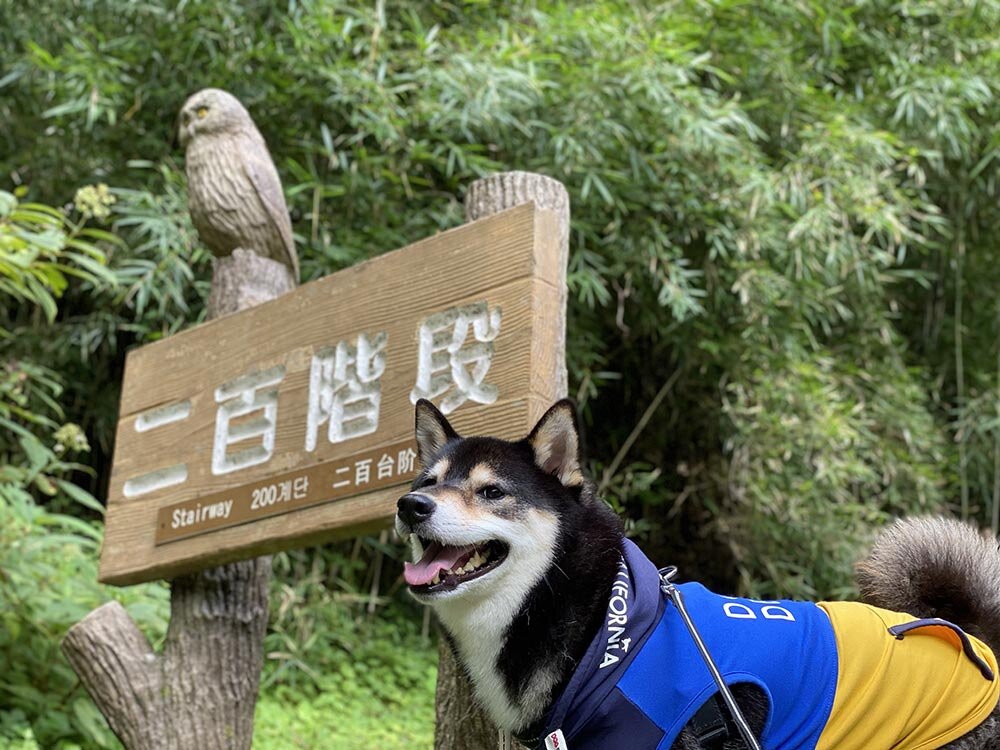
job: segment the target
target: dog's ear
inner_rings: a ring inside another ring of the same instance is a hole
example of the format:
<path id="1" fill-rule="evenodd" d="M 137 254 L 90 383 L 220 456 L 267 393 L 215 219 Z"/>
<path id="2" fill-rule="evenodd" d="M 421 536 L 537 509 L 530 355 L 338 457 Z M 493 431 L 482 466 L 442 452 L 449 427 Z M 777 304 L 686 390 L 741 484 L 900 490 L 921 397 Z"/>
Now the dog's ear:
<path id="1" fill-rule="evenodd" d="M 568 399 L 563 399 L 556 403 L 542 416 L 529 435 L 527 440 L 533 451 L 536 464 L 545 472 L 556 476 L 565 487 L 578 487 L 583 485 L 582 462 L 582 448 L 574 402 Z"/>
<path id="2" fill-rule="evenodd" d="M 460 438 L 442 413 L 429 401 L 425 399 L 421 399 L 416 402 L 415 423 L 415 435 L 418 451 L 418 458 L 422 466 L 426 467 L 427 463 L 442 449 L 449 440 Z"/>

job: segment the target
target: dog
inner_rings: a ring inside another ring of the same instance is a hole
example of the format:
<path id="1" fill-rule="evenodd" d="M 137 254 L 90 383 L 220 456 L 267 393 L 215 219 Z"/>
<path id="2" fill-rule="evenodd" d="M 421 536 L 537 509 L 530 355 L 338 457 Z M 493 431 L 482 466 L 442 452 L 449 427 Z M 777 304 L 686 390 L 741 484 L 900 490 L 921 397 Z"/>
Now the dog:
<path id="1" fill-rule="evenodd" d="M 747 747 L 675 605 L 664 596 L 659 571 L 624 534 L 619 518 L 597 497 L 594 483 L 584 474 L 581 440 L 574 405 L 566 399 L 552 406 L 524 439 L 512 442 L 490 437 L 461 437 L 429 401 L 416 404 L 415 433 L 421 472 L 397 505 L 395 530 L 410 543 L 413 560 L 405 563 L 404 578 L 414 598 L 433 609 L 458 660 L 470 678 L 477 700 L 500 729 L 510 731 L 528 747 L 565 750 L 740 750 Z M 996 541 L 953 519 L 925 518 L 897 521 L 882 534 L 857 570 L 862 603 L 767 602 L 716 595 L 697 584 L 680 584 L 684 602 L 753 733 L 767 750 L 921 748 L 1000 749 L 1000 677 L 994 652 L 1000 645 L 1000 555 Z"/>

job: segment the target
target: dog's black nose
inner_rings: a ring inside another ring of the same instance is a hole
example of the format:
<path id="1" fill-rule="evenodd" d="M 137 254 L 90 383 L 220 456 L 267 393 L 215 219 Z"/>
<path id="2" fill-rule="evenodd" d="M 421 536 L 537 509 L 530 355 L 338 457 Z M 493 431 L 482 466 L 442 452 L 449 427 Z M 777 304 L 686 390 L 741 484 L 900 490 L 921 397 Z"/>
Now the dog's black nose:
<path id="1" fill-rule="evenodd" d="M 397 514 L 404 523 L 411 528 L 424 521 L 430 517 L 436 508 L 435 502 L 428 496 L 418 493 L 408 493 L 400 498 L 397 503 Z"/>

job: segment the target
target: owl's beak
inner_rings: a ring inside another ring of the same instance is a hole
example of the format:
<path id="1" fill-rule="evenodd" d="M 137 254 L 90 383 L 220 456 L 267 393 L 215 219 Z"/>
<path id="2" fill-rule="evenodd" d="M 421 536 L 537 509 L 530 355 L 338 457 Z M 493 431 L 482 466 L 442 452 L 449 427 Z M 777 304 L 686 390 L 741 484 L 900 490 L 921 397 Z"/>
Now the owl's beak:
<path id="1" fill-rule="evenodd" d="M 194 134 L 193 119 L 186 108 L 181 110 L 178 114 L 174 132 L 175 132 L 174 144 L 175 148 L 178 143 L 184 148 Z"/>

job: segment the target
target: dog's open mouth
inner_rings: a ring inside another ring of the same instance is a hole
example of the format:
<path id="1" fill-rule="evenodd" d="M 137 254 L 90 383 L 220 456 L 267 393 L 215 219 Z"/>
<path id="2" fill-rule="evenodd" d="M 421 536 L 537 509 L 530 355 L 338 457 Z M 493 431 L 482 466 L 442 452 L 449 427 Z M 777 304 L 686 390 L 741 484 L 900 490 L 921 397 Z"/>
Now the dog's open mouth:
<path id="1" fill-rule="evenodd" d="M 436 541 L 420 538 L 420 543 L 425 552 L 417 563 L 406 562 L 404 568 L 404 578 L 413 591 L 420 593 L 429 593 L 453 590 L 461 584 L 479 577 L 500 565 L 508 554 L 508 546 L 499 540 L 492 540 L 482 543 L 459 546 L 447 545 Z"/>

